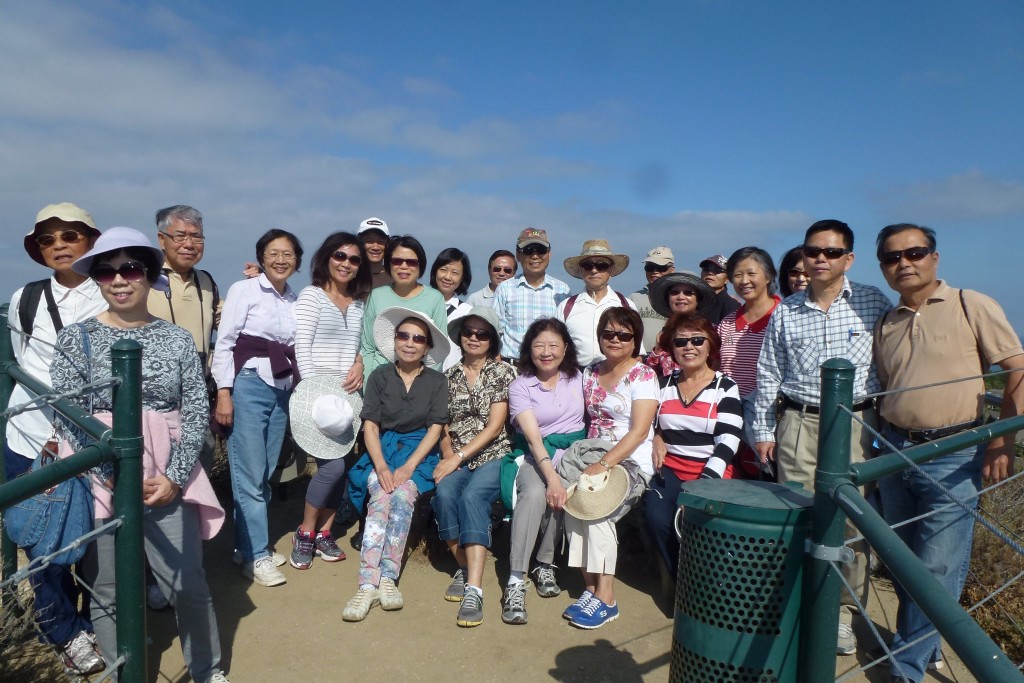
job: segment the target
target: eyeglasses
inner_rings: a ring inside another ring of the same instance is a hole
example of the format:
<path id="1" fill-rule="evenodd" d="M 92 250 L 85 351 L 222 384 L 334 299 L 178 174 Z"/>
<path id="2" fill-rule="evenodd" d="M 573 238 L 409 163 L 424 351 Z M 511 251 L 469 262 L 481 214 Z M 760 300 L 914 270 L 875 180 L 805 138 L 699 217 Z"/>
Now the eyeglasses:
<path id="1" fill-rule="evenodd" d="M 418 258 L 406 258 L 392 257 L 389 264 L 393 267 L 398 267 L 405 265 L 411 268 L 419 268 L 420 262 Z"/>
<path id="2" fill-rule="evenodd" d="M 290 262 L 295 260 L 296 256 L 293 252 L 279 252 L 276 251 L 272 252 L 265 252 L 263 256 L 265 261 L 271 261 L 269 262 L 280 261 Z"/>
<path id="3" fill-rule="evenodd" d="M 496 273 L 502 273 L 512 275 L 515 271 L 515 269 L 510 267 L 496 266 L 491 267 L 491 272 Z"/>
<path id="4" fill-rule="evenodd" d="M 163 235 L 174 242 L 176 244 L 184 244 L 187 240 L 191 240 L 196 245 L 203 245 L 205 241 L 205 237 L 202 235 L 197 235 L 182 233 L 177 233 L 173 234 L 163 231 L 159 231 L 159 234 Z"/>
<path id="5" fill-rule="evenodd" d="M 626 331 L 607 330 L 603 330 L 600 334 L 601 339 L 607 341 L 612 341 L 616 339 L 622 342 L 631 342 L 634 338 L 634 333 Z"/>
<path id="6" fill-rule="evenodd" d="M 696 335 L 698 336 L 686 337 L 677 337 L 673 339 L 673 346 L 676 348 L 684 348 L 687 344 L 691 344 L 696 348 L 702 347 L 706 343 L 708 338 L 702 335 Z"/>
<path id="7" fill-rule="evenodd" d="M 416 344 L 427 344 L 428 338 L 424 335 L 418 334 L 414 334 L 404 331 L 396 331 L 395 336 L 395 340 L 408 341 L 410 340 Z"/>
<path id="8" fill-rule="evenodd" d="M 582 271 L 587 272 L 592 270 L 596 270 L 599 272 L 606 272 L 611 268 L 612 264 L 611 262 L 600 260 L 602 261 L 581 261 L 580 266 Z"/>
<path id="9" fill-rule="evenodd" d="M 460 335 L 464 339 L 469 339 L 473 337 L 480 341 L 489 341 L 492 337 L 491 332 L 487 330 L 471 328 L 464 325 L 461 329 Z"/>
<path id="10" fill-rule="evenodd" d="M 332 259 L 340 264 L 346 263 L 346 261 L 350 262 L 353 266 L 357 266 L 361 263 L 362 259 L 360 255 L 351 255 L 339 250 L 330 255 Z"/>
<path id="11" fill-rule="evenodd" d="M 538 244 L 531 244 L 524 247 L 518 248 L 518 251 L 523 254 L 529 256 L 535 256 L 537 255 L 542 256 L 548 254 L 550 248 L 546 246 Z"/>
<path id="12" fill-rule="evenodd" d="M 138 282 L 145 278 L 147 273 L 145 266 L 139 262 L 131 261 L 127 261 L 115 269 L 111 266 L 106 264 L 100 264 L 94 267 L 91 274 L 93 279 L 100 285 L 109 285 L 119 276 L 126 282 Z"/>
<path id="13" fill-rule="evenodd" d="M 720 266 L 716 264 L 709 263 L 709 264 L 702 266 L 702 272 L 708 272 L 714 274 L 722 274 L 726 272 L 726 270 Z"/>
<path id="14" fill-rule="evenodd" d="M 66 230 L 58 233 L 45 234 L 40 235 L 35 238 L 38 245 L 42 248 L 48 248 L 52 246 L 56 243 L 58 237 L 66 244 L 73 244 L 86 239 L 86 235 L 78 230 Z"/>
<path id="15" fill-rule="evenodd" d="M 803 245 L 802 249 L 804 257 L 815 259 L 823 253 L 828 260 L 835 260 L 847 254 L 852 253 L 850 249 L 835 247 L 828 247 L 824 248 L 810 245 Z"/>
<path id="16" fill-rule="evenodd" d="M 805 278 L 809 278 L 808 273 L 804 270 L 796 269 L 792 269 L 788 271 L 788 276 L 794 278 L 800 277 Z"/>
<path id="17" fill-rule="evenodd" d="M 919 262 L 934 251 L 929 247 L 912 247 L 907 249 L 885 252 L 881 255 L 880 262 L 885 265 L 890 266 L 897 265 L 903 257 L 910 262 Z"/>
<path id="18" fill-rule="evenodd" d="M 674 288 L 669 289 L 666 296 L 670 297 L 683 295 L 692 298 L 699 296 L 696 291 L 692 289 L 681 289 L 673 287 Z"/>
<path id="19" fill-rule="evenodd" d="M 672 264 L 659 265 L 652 263 L 645 263 L 644 267 L 645 273 L 655 273 L 653 272 L 666 273 L 672 266 Z"/>

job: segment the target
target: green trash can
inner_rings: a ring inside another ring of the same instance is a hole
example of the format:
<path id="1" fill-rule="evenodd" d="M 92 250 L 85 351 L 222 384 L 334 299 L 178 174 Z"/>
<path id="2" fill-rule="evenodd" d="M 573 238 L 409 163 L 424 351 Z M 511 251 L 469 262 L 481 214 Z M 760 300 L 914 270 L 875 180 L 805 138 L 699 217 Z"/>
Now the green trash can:
<path id="1" fill-rule="evenodd" d="M 681 508 L 676 527 L 680 543 L 670 681 L 677 683 L 783 683 L 797 680 L 801 597 L 805 555 L 804 545 L 812 524 L 812 496 L 802 489 L 774 483 L 742 480 L 698 480 L 685 483 L 678 499 Z"/>

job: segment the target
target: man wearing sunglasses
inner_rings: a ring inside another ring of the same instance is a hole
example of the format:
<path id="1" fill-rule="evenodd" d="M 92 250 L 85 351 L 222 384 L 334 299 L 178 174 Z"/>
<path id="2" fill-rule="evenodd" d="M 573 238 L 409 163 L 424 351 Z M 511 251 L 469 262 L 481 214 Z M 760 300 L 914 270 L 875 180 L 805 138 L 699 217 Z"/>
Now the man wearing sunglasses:
<path id="1" fill-rule="evenodd" d="M 491 307 L 496 289 L 504 281 L 510 279 L 516 274 L 517 264 L 514 253 L 504 249 L 498 249 L 489 258 L 488 267 L 489 283 L 469 296 L 468 303 L 473 307 Z"/>
<path id="2" fill-rule="evenodd" d="M 727 259 L 724 255 L 716 254 L 707 258 L 700 262 L 701 279 L 715 292 L 715 302 L 707 315 L 709 320 L 716 325 L 726 316 L 739 308 L 741 303 L 728 294 L 728 276 L 726 271 Z"/>
<path id="3" fill-rule="evenodd" d="M 57 334 L 63 327 L 88 319 L 106 310 L 107 306 L 94 280 L 71 271 L 72 264 L 89 250 L 100 233 L 89 213 L 70 202 L 46 206 L 38 213 L 34 227 L 24 238 L 24 247 L 31 259 L 53 271 L 48 279 L 30 283 L 13 294 L 9 309 L 12 345 L 17 362 L 27 373 L 49 385 Z M 88 674 L 104 670 L 104 664 L 96 650 L 88 606 L 79 610 L 79 591 L 67 566 L 52 564 L 30 577 L 34 595 L 34 607 L 37 624 L 43 636 L 57 648 L 67 669 L 74 674 Z M 11 480 L 28 470 L 44 450 L 56 453 L 56 438 L 52 425 L 53 413 L 49 408 L 25 411 L 8 419 L 4 456 L 6 480 Z M 25 403 L 33 397 L 19 385 L 15 385 L 10 400 L 11 405 Z"/>
<path id="4" fill-rule="evenodd" d="M 979 292 L 953 288 L 937 277 L 939 258 L 933 229 L 906 223 L 883 227 L 877 238 L 877 253 L 882 273 L 890 287 L 900 295 L 897 307 L 884 315 L 874 329 L 874 353 L 883 389 L 897 392 L 882 397 L 879 412 L 886 424 L 885 437 L 900 450 L 938 439 L 981 425 L 986 388 L 983 379 L 959 380 L 984 374 L 996 363 L 1004 370 L 1024 370 L 1024 349 L 999 304 Z M 925 475 L 930 475 L 966 505 L 975 508 L 981 479 L 999 482 L 1013 472 L 1014 446 L 1012 437 L 1000 437 L 986 444 L 951 453 L 879 481 L 883 510 L 888 524 L 902 524 L 895 530 L 952 595 L 959 598 L 970 557 L 974 520 L 966 511 L 955 505 Z M 927 616 L 896 584 L 900 605 L 892 647 L 901 650 L 893 658 L 909 681 L 920 681 L 930 663 L 940 661 L 940 640 Z M 1016 372 L 1008 376 L 999 418 L 1013 417 L 1024 412 L 1024 373 Z M 955 383 L 902 392 L 898 390 L 945 382 Z"/>
<path id="5" fill-rule="evenodd" d="M 653 349 L 657 343 L 657 338 L 667 319 L 656 311 L 649 298 L 649 285 L 664 275 L 675 272 L 674 263 L 674 256 L 670 248 L 666 246 L 658 246 L 648 252 L 643 262 L 646 280 L 647 284 L 641 289 L 629 295 L 629 299 L 634 305 L 641 317 L 644 326 L 643 347 L 648 350 Z"/>
<path id="6" fill-rule="evenodd" d="M 551 245 L 545 230 L 530 227 L 523 230 L 517 239 L 516 258 L 523 270 L 523 275 L 503 281 L 495 291 L 492 305 L 501 323 L 501 354 L 506 360 L 515 361 L 519 355 L 521 342 L 530 324 L 539 318 L 556 316 L 559 304 L 569 296 L 571 290 L 567 284 L 547 274 L 550 257 Z"/>
<path id="7" fill-rule="evenodd" d="M 564 322 L 576 346 L 579 366 L 584 368 L 605 358 L 600 349 L 597 326 L 601 314 L 605 309 L 615 307 L 628 307 L 636 310 L 635 304 L 620 293 L 613 290 L 609 285 L 610 278 L 619 274 L 628 267 L 629 259 L 627 255 L 613 253 L 606 240 L 586 240 L 579 256 L 570 257 L 564 260 L 564 267 L 571 277 L 584 280 L 585 291 L 571 296 L 558 306 L 558 318 Z"/>
<path id="8" fill-rule="evenodd" d="M 832 358 L 846 358 L 856 367 L 851 408 L 862 421 L 873 426 L 877 419 L 872 402 L 864 397 L 880 390 L 872 353 L 872 331 L 876 322 L 893 306 L 878 288 L 849 281 L 845 274 L 853 264 L 853 232 L 847 224 L 836 220 L 821 220 L 807 229 L 803 247 L 803 264 L 810 277 L 810 287 L 783 300 L 770 316 L 758 362 L 754 430 L 759 461 L 775 461 L 779 482 L 796 481 L 812 492 L 817 461 L 821 364 Z M 863 544 L 854 545 L 855 559 L 841 567 L 862 605 L 868 603 L 869 567 Z M 846 590 L 842 595 L 837 654 L 848 655 L 856 653 L 856 641 L 851 625 L 856 604 Z M 862 462 L 872 443 L 872 435 L 856 420 L 852 424 L 851 462 Z M 848 524 L 848 537 L 858 533 Z"/>

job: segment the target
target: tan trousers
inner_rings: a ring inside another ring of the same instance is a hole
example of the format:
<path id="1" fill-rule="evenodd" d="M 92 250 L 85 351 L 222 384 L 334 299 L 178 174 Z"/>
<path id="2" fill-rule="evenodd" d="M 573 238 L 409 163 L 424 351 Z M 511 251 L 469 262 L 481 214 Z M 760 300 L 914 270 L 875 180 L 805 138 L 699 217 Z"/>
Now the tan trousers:
<path id="1" fill-rule="evenodd" d="M 778 425 L 776 449 L 776 463 L 779 482 L 799 482 L 813 494 L 815 470 L 817 462 L 819 427 L 819 416 L 806 413 L 793 409 L 787 409 Z M 854 562 L 841 564 L 843 575 L 854 590 L 862 605 L 867 606 L 869 595 L 869 577 L 870 571 L 868 555 L 869 549 L 864 540 L 851 545 L 855 553 Z M 873 435 L 854 420 L 851 426 L 851 464 L 864 461 L 866 453 L 870 453 Z M 853 599 L 844 587 L 841 596 L 840 622 L 849 624 L 856 609 Z M 873 408 L 858 412 L 857 416 L 873 427 L 877 427 L 877 416 Z M 850 538 L 860 535 L 856 528 L 847 520 L 846 537 Z"/>

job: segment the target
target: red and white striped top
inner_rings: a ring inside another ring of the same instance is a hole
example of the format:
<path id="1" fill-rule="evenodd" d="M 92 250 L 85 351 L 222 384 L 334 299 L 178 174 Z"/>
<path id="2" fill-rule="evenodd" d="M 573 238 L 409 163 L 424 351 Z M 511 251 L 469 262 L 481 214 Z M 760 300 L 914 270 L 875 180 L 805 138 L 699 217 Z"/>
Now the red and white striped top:
<path id="1" fill-rule="evenodd" d="M 770 317 L 781 299 L 775 294 L 772 308 L 761 318 L 750 323 L 743 317 L 746 305 L 724 317 L 719 324 L 717 330 L 721 338 L 720 360 L 720 369 L 738 384 L 741 397 L 747 396 L 757 388 L 756 375 L 759 356 Z"/>

